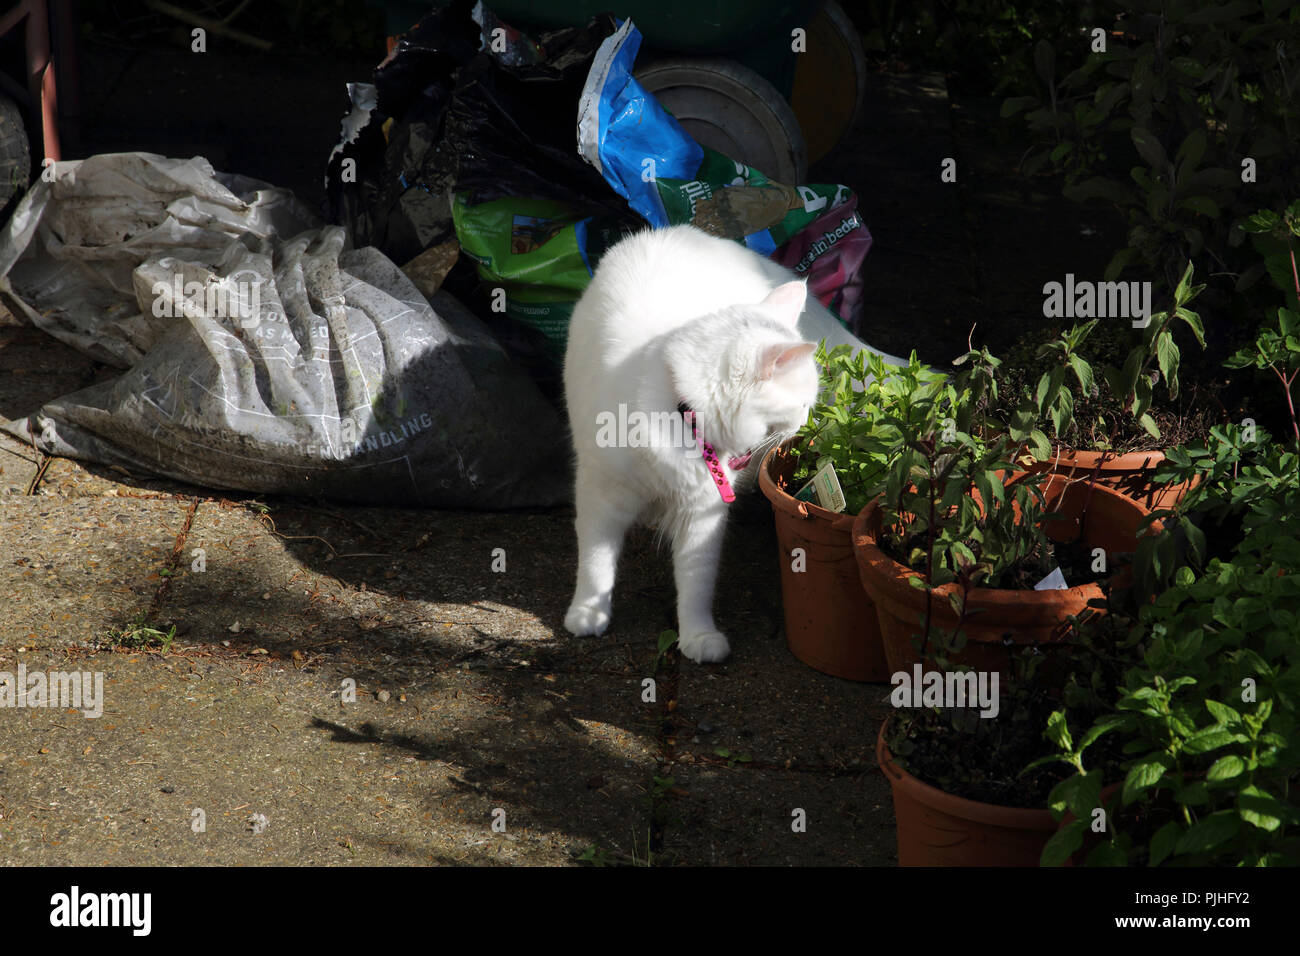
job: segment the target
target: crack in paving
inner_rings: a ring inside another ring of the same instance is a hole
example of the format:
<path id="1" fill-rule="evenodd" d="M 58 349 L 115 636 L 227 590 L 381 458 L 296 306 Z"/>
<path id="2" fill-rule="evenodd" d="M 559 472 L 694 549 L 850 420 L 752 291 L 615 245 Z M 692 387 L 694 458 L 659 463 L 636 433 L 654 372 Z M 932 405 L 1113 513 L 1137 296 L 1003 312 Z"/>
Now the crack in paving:
<path id="1" fill-rule="evenodd" d="M 672 770 L 677 758 L 674 752 L 675 740 L 680 726 L 675 715 L 678 704 L 678 684 L 681 656 L 675 644 L 657 659 L 654 678 L 656 689 L 654 707 L 658 718 L 656 772 L 652 775 L 649 804 L 650 810 L 650 822 L 647 837 L 646 857 L 647 865 L 654 865 L 663 848 L 665 833 L 669 824 L 669 798 L 674 787 L 661 785 L 661 781 L 672 781 Z"/>
<path id="2" fill-rule="evenodd" d="M 154 620 L 162 607 L 179 566 L 192 524 L 202 500 L 198 497 L 192 497 L 181 527 L 175 539 L 165 572 L 161 574 L 162 579 L 155 592 L 146 615 L 147 620 Z"/>
<path id="3" fill-rule="evenodd" d="M 29 483 L 25 492 L 27 496 L 34 496 L 39 485 L 44 476 L 49 465 L 54 457 L 40 451 L 41 457 L 41 461 L 37 471 Z"/>

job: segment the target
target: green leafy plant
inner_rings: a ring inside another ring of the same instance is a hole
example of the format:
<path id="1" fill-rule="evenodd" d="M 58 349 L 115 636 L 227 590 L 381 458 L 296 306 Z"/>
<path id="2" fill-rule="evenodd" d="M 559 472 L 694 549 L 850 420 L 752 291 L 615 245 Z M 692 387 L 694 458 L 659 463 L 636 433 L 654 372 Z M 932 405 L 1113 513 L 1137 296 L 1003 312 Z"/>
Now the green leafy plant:
<path id="1" fill-rule="evenodd" d="M 169 652 L 176 633 L 176 626 L 172 626 L 165 632 L 149 624 L 145 616 L 141 614 L 122 626 L 109 628 L 104 639 L 106 645 L 130 649 L 144 649 L 156 647 L 164 654 Z"/>
<path id="2" fill-rule="evenodd" d="M 1078 36 L 1081 26 L 1093 22 L 1093 2 L 1063 4 L 1052 0 L 873 0 L 845 5 L 862 25 L 866 50 L 883 54 L 912 68 L 923 68 L 947 73 L 949 87 L 980 96 L 996 92 L 1029 90 L 1034 83 L 1033 40 L 1045 36 L 1053 37 L 1064 50 L 1067 39 Z"/>
<path id="3" fill-rule="evenodd" d="M 906 367 L 891 369 L 879 355 L 839 345 L 827 352 L 822 342 L 814 356 L 822 373 L 819 397 L 791 450 L 800 463 L 793 476 L 797 486 L 810 479 L 817 467 L 827 458 L 832 462 L 845 495 L 847 512 L 856 514 L 876 495 L 900 434 L 891 417 L 900 406 L 909 406 L 942 388 L 946 377 L 921 364 L 913 352 Z"/>
<path id="4" fill-rule="evenodd" d="M 1080 853 L 1089 864 L 1268 865 L 1300 860 L 1300 588 L 1300 425 L 1289 393 L 1300 366 L 1297 316 L 1281 307 L 1277 330 L 1261 328 L 1254 347 L 1232 356 L 1226 365 L 1271 368 L 1287 394 L 1295 445 L 1276 442 L 1262 428 L 1252 436 L 1240 425 L 1215 427 L 1206 446 L 1170 448 L 1157 480 L 1201 481 L 1167 516 L 1164 533 L 1141 542 L 1134 566 L 1141 592 L 1150 595 L 1131 616 L 1132 638 L 1124 647 L 1128 665 L 1113 705 L 1076 742 L 1062 711 L 1049 718 L 1046 733 L 1075 772 L 1052 791 L 1053 812 L 1074 814 L 1047 846 L 1042 862 L 1056 864 Z M 1110 776 L 1087 761 L 1089 748 L 1108 736 L 1126 755 L 1122 776 Z M 1100 808 L 1108 821 L 1104 833 L 1093 837 L 1088 825 Z"/>
<path id="5" fill-rule="evenodd" d="M 1240 231 L 1251 236 L 1251 243 L 1261 260 L 1244 272 L 1238 285 L 1250 285 L 1265 273 L 1269 276 L 1275 287 L 1283 293 L 1286 305 L 1294 311 L 1300 310 L 1300 287 L 1297 283 L 1297 247 L 1300 243 L 1300 201 L 1291 202 L 1281 213 L 1270 209 L 1258 210 L 1240 224 Z"/>
<path id="6" fill-rule="evenodd" d="M 1300 652 L 1300 581 L 1294 573 L 1300 553 L 1293 524 L 1287 544 L 1276 538 L 1270 547 L 1243 544 L 1228 563 L 1215 558 L 1202 576 L 1183 566 L 1173 585 L 1142 612 L 1139 627 L 1146 634 L 1139 659 L 1128 671 L 1113 711 L 1094 722 L 1075 745 L 1062 712 L 1049 719 L 1047 733 L 1077 772 L 1055 788 L 1048 802 L 1059 817 L 1068 809 L 1077 819 L 1063 827 L 1044 850 L 1044 864 L 1060 863 L 1085 846 L 1085 838 L 1107 782 L 1122 784 L 1108 814 L 1108 828 L 1086 855 L 1089 864 L 1259 865 L 1300 859 L 1300 748 L 1297 744 L 1297 706 L 1300 702 L 1300 674 L 1294 667 Z M 1128 758 L 1121 779 L 1085 765 L 1086 751 L 1102 737 L 1114 734 Z"/>
<path id="7" fill-rule="evenodd" d="M 1289 0 L 1240 0 L 1216 6 L 1160 0 L 1099 3 L 1097 24 L 1107 26 L 1105 52 L 1090 52 L 1084 64 L 1058 79 L 1057 49 L 1045 38 L 1036 45 L 1035 61 L 1043 86 L 1040 95 L 1012 97 L 1003 104 L 1003 116 L 1022 114 L 1040 144 L 1021 166 L 1030 176 L 1049 163 L 1067 175 L 1066 196 L 1079 201 L 1104 200 L 1126 213 L 1129 223 L 1128 245 L 1116 253 L 1105 273 L 1110 280 L 1136 257 L 1173 286 L 1178 265 L 1204 255 L 1212 271 L 1236 274 L 1240 291 L 1253 281 L 1237 252 L 1244 235 L 1232 227 L 1263 199 L 1270 203 L 1294 179 L 1297 127 L 1300 61 L 1292 47 L 1300 13 Z M 1253 177 L 1247 186 L 1242 159 L 1253 161 Z M 1088 36 L 1079 36 L 1072 43 L 1089 43 Z"/>
<path id="8" fill-rule="evenodd" d="M 1076 725 L 1090 725 L 1109 711 L 1127 666 L 1128 620 L 1135 611 L 1133 590 L 1116 586 L 1114 577 L 1102 583 L 1103 597 L 1085 614 L 1064 620 L 1060 640 L 1049 656 L 1033 646 L 1013 652 L 998 690 L 999 713 L 993 718 L 982 718 L 975 709 L 934 707 L 900 710 L 890 720 L 885 739 L 895 762 L 924 781 L 956 796 L 1002 806 L 1042 808 L 1055 788 L 1073 774 L 1072 766 L 1058 754 L 1054 739 L 1042 732 L 1067 718 Z M 1090 755 L 1100 767 L 1112 772 L 1121 764 L 1120 754 L 1105 741 Z M 938 664 L 941 670 L 970 670 L 966 665 L 951 666 L 939 656 Z"/>
<path id="9" fill-rule="evenodd" d="M 802 483 L 827 458 L 833 463 L 850 510 L 857 511 L 878 498 L 881 517 L 880 543 L 887 552 L 924 576 L 913 583 L 928 590 L 957 581 L 964 593 L 977 586 L 1008 586 L 1013 574 L 1029 563 L 1044 574 L 1050 571 L 1051 548 L 1041 527 L 1046 514 L 1040 489 L 1045 475 L 1030 474 L 1008 486 L 1017 455 L 1027 448 L 1041 461 L 1051 453 L 1051 444 L 1040 424 L 1041 411 L 1058 400 L 1061 383 L 1036 399 L 1025 393 L 1006 423 L 996 416 L 999 360 L 984 349 L 971 349 L 954 361 L 958 373 L 948 377 L 923 367 L 913 354 L 904 368 L 887 368 L 880 357 L 842 347 L 817 354 L 823 370 L 823 391 L 792 449 L 801 461 L 794 480 Z"/>
<path id="10" fill-rule="evenodd" d="M 906 394 L 883 417 L 891 431 L 885 469 L 871 489 L 880 495 L 881 547 L 924 576 L 912 583 L 927 590 L 959 581 L 964 592 L 975 586 L 1000 587 L 1020 563 L 1049 550 L 1041 524 L 1046 515 L 1040 488 L 1044 475 L 1030 474 L 1008 486 L 1016 454 L 1027 442 L 1039 459 L 1051 450 L 1046 437 L 1038 427 L 1036 407 L 1026 399 L 1007 426 L 989 416 L 987 400 L 997 396 L 996 359 L 985 350 L 972 349 L 953 363 L 964 368 L 941 386 Z"/>
<path id="11" fill-rule="evenodd" d="M 1250 532 L 1271 527 L 1274 516 L 1296 479 L 1300 463 L 1300 420 L 1292 388 L 1300 372 L 1300 314 L 1284 306 L 1276 309 L 1277 330 L 1262 325 L 1253 344 L 1236 352 L 1222 363 L 1228 368 L 1268 370 L 1284 395 L 1287 428 L 1294 443 L 1289 448 L 1272 441 L 1268 432 L 1248 418 L 1239 425 L 1213 426 L 1204 446 L 1178 446 L 1167 450 L 1166 460 L 1152 478 L 1155 482 L 1195 484 L 1172 514 L 1189 547 L 1188 561 L 1196 571 L 1202 571 L 1212 552 L 1201 524 L 1211 528 L 1222 538 L 1224 529 Z M 1152 596 L 1169 584 L 1177 567 L 1176 543 L 1170 535 L 1144 537 L 1135 556 L 1135 573 L 1144 592 Z M 1300 294 L 1300 270 L 1293 257 L 1288 257 L 1293 286 Z M 1217 550 L 1221 557 L 1236 538 L 1229 542 L 1220 541 Z M 1148 517 L 1148 522 L 1167 517 L 1166 511 Z"/>
<path id="12" fill-rule="evenodd" d="M 656 671 L 665 660 L 670 652 L 677 644 L 679 636 L 675 630 L 665 630 L 660 633 L 657 640 L 657 652 L 655 664 Z"/>
<path id="13" fill-rule="evenodd" d="M 1278 286 L 1288 294 L 1289 305 L 1276 309 L 1277 333 L 1266 327 L 1261 329 L 1252 347 L 1242 348 L 1224 363 L 1226 367 L 1236 369 L 1251 367 L 1270 370 L 1282 385 L 1296 440 L 1300 446 L 1300 433 L 1292 387 L 1300 367 L 1300 268 L 1297 264 L 1295 240 L 1300 237 L 1300 200 L 1292 203 L 1282 215 L 1268 210 L 1256 212 L 1242 229 L 1255 235 L 1257 245 L 1264 257 L 1263 265 Z"/>
<path id="14" fill-rule="evenodd" d="M 1181 350 L 1174 338 L 1174 321 L 1185 323 L 1203 349 L 1206 343 L 1201 315 L 1187 307 L 1205 287 L 1191 284 L 1193 267 L 1190 261 L 1175 289 L 1172 308 L 1151 314 L 1139 342 L 1130 349 L 1121 367 L 1106 365 L 1098 369 L 1082 347 L 1099 322 L 1095 319 L 1073 327 L 1038 348 L 1035 359 L 1051 363 L 1038 379 L 1030 402 L 1023 398 L 1013 414 L 1013 421 L 1044 423 L 1038 434 L 1029 433 L 1030 444 L 1040 458 L 1048 457 L 1052 449 L 1043 432 L 1049 423 L 1058 445 L 1085 450 L 1109 450 L 1117 429 L 1129 419 L 1151 438 L 1161 439 L 1161 431 L 1151 412 L 1157 383 L 1163 382 L 1168 399 L 1177 399 L 1180 389 Z M 1087 423 L 1076 420 L 1076 407 L 1085 403 L 1093 415 Z"/>
<path id="15" fill-rule="evenodd" d="M 730 768 L 740 764 L 752 762 L 752 757 L 747 754 L 735 754 L 727 748 L 721 747 L 717 747 L 713 750 L 715 755 L 727 761 L 727 766 Z"/>

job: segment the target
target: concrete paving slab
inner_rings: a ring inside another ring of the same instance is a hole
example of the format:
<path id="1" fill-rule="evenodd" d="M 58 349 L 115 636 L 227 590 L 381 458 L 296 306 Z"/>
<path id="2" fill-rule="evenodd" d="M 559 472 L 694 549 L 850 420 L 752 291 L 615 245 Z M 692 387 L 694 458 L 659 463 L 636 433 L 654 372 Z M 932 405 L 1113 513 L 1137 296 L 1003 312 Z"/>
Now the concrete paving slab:
<path id="1" fill-rule="evenodd" d="M 30 326 L 0 324 L 0 418 L 17 419 L 35 412 L 46 402 L 78 390 L 94 382 L 97 373 L 95 362 L 40 330 Z"/>
<path id="2" fill-rule="evenodd" d="M 30 446 L 5 432 L 0 432 L 0 500 L 13 495 L 24 496 L 40 469 L 42 455 Z"/>
<path id="3" fill-rule="evenodd" d="M 665 833 L 660 862 L 666 865 L 745 866 L 833 866 L 864 865 L 887 866 L 897 863 L 891 794 L 886 779 L 875 769 L 846 776 L 755 769 L 751 767 L 693 767 L 676 764 L 670 769 L 673 786 L 664 799 Z"/>
<path id="4" fill-rule="evenodd" d="M 672 716 L 677 750 L 707 757 L 720 747 L 768 766 L 822 766 L 841 769 L 871 765 L 874 742 L 861 728 L 884 717 L 889 686 L 864 684 L 832 677 L 810 668 L 791 653 L 786 645 L 781 608 L 781 585 L 770 505 L 757 495 L 731 525 L 724 554 L 716 610 L 717 623 L 732 639 L 732 656 L 723 664 L 700 667 L 684 660 L 677 677 L 677 705 Z"/>
<path id="5" fill-rule="evenodd" d="M 51 459 L 36 489 L 36 493 L 48 497 L 121 497 L 142 498 L 181 497 L 213 497 L 219 494 L 213 490 L 166 479 L 136 474 L 116 466 L 106 466 L 57 457 Z"/>
<path id="6" fill-rule="evenodd" d="M 415 640 L 476 666 L 524 661 L 548 668 L 652 672 L 658 632 L 673 625 L 671 573 L 667 555 L 654 549 L 650 534 L 640 531 L 629 538 L 615 596 L 615 624 L 601 638 L 575 639 L 562 628 L 577 563 L 570 510 L 533 514 L 418 512 L 357 508 L 303 509 L 277 507 L 270 517 L 285 547 L 307 570 L 330 581 L 327 601 L 346 607 L 348 614 L 371 632 L 385 632 L 387 641 Z"/>
<path id="7" fill-rule="evenodd" d="M 104 715 L 94 720 L 75 710 L 25 708 L 0 710 L 0 862 L 34 865 L 312 864 L 569 864 L 589 845 L 630 853 L 637 833 L 645 831 L 653 739 L 638 709 L 607 704 L 618 696 L 592 675 L 503 675 L 458 669 L 381 701 L 371 687 L 359 686 L 355 703 L 343 703 L 333 674 L 253 657 L 177 645 L 170 655 L 112 652 L 78 656 L 4 653 L 0 671 L 78 669 L 104 673 Z"/>
<path id="8" fill-rule="evenodd" d="M 167 568 L 175 540 L 184 525 L 188 504 L 171 500 L 140 500 L 113 498 L 80 498 L 53 500 L 37 496 L 9 496 L 0 505 L 0 586 L 6 597 L 0 616 L 0 646 L 39 648 L 63 647 L 100 641 L 109 627 L 120 625 L 148 609 Z"/>
<path id="9" fill-rule="evenodd" d="M 729 663 L 705 669 L 683 662 L 678 676 L 674 731 L 677 751 L 708 757 L 720 748 L 770 767 L 823 767 L 837 772 L 872 765 L 875 740 L 868 728 L 879 725 L 890 709 L 887 685 L 861 684 L 836 678 L 815 671 L 791 655 L 782 639 L 750 642 L 743 663 Z"/>

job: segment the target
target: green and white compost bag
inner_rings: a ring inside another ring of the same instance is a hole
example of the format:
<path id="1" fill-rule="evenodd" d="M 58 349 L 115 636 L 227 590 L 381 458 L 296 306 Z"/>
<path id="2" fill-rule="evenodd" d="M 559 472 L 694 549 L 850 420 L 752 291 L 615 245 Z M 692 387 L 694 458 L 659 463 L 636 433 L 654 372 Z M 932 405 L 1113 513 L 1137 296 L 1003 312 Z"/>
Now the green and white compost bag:
<path id="1" fill-rule="evenodd" d="M 569 498 L 563 421 L 529 378 L 512 364 L 480 322 L 444 292 L 428 303 L 395 264 L 373 248 L 347 250 L 344 229 L 320 224 L 290 193 L 246 178 L 215 173 L 206 161 L 124 152 L 56 164 L 54 182 L 39 181 L 21 202 L 0 237 L 0 293 L 11 312 L 122 374 L 67 396 L 3 427 L 44 451 L 224 489 L 309 495 L 378 504 L 497 508 L 556 504 Z"/>

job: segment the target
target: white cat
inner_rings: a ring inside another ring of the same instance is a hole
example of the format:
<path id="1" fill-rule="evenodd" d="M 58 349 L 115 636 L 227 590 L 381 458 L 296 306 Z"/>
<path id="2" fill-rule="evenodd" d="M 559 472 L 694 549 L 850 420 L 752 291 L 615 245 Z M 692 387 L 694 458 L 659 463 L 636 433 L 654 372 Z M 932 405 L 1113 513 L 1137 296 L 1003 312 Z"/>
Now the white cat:
<path id="1" fill-rule="evenodd" d="M 576 589 L 564 623 L 574 635 L 600 635 L 609 626 L 616 568 L 625 533 L 635 521 L 653 524 L 671 542 L 676 586 L 679 648 L 683 655 L 700 663 L 724 660 L 731 648 L 713 621 L 712 606 L 728 503 L 738 476 L 750 482 L 765 450 L 793 433 L 805 422 L 819 385 L 813 343 L 802 341 L 797 327 L 806 305 L 828 315 L 788 270 L 733 241 L 714 237 L 687 225 L 633 234 L 608 250 L 572 314 L 564 370 L 565 391 L 576 454 L 576 525 L 579 554 Z M 615 420 L 627 423 L 624 432 L 610 426 Z M 693 418 L 700 442 L 691 441 Z"/>

